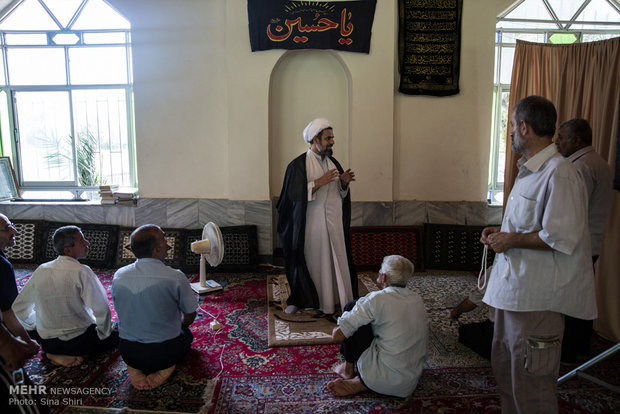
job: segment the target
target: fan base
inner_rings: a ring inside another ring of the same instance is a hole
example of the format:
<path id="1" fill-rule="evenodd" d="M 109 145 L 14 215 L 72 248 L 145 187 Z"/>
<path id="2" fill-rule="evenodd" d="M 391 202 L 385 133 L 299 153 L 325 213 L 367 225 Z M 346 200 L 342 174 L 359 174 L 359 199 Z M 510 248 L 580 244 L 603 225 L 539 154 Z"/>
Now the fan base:
<path id="1" fill-rule="evenodd" d="M 190 283 L 191 287 L 196 293 L 201 294 L 219 290 L 222 290 L 222 286 L 213 281 L 208 280 L 205 287 L 201 286 L 200 282 Z M 209 282 L 212 282 L 214 285 L 218 285 L 216 286 L 209 286 Z"/>

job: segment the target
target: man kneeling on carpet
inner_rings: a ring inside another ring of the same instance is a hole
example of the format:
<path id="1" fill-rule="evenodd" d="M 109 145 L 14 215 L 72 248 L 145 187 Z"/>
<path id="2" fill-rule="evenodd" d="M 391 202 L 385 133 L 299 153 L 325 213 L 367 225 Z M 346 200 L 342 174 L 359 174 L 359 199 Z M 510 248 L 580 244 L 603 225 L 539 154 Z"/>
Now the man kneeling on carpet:
<path id="1" fill-rule="evenodd" d="M 173 372 L 177 364 L 190 350 L 193 339 L 189 326 L 195 319 L 198 301 L 185 274 L 164 264 L 169 249 L 164 232 L 158 226 L 150 224 L 139 227 L 130 235 L 130 248 L 137 259 L 133 264 L 123 267 L 116 272 L 113 280 L 112 293 L 115 309 L 118 315 L 120 336 L 119 351 L 127 366 L 127 370 L 132 384 L 137 389 L 148 390 L 159 386 L 165 382 Z"/>
<path id="2" fill-rule="evenodd" d="M 401 397 L 407 397 L 413 392 L 421 375 L 427 350 L 428 334 L 428 317 L 422 298 L 406 286 L 414 271 L 414 266 L 408 259 L 397 255 L 384 257 L 377 282 L 382 288 L 346 305 L 343 314 L 338 320 L 338 326 L 333 330 L 332 337 L 336 342 L 342 342 L 341 349 L 345 362 L 335 367 L 335 372 L 342 377 L 328 383 L 327 387 L 330 392 L 338 396 L 346 396 L 369 390 L 379 393 Z"/>
<path id="3" fill-rule="evenodd" d="M 118 332 L 112 330 L 111 314 L 106 291 L 98 278 L 88 266 L 81 264 L 78 260 L 87 257 L 89 244 L 78 226 L 65 226 L 57 229 L 54 233 L 52 239 L 54 249 L 60 257 L 38 267 L 15 300 L 12 306 L 14 312 L 32 336 L 40 341 L 41 346 L 47 357 L 55 364 L 67 367 L 81 365 L 86 355 L 116 347 L 118 343 Z"/>

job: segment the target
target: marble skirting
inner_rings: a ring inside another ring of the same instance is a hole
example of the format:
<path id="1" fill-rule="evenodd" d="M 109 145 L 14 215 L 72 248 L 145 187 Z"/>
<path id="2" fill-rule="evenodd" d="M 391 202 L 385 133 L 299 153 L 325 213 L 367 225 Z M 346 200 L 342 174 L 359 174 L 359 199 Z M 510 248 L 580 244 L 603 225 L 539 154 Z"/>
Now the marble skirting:
<path id="1" fill-rule="evenodd" d="M 274 248 L 280 247 L 275 227 L 277 216 L 275 209 L 276 200 L 268 201 L 243 201 L 204 199 L 147 199 L 141 198 L 136 206 L 110 206 L 92 202 L 57 203 L 25 202 L 0 202 L 0 212 L 15 220 L 21 219 L 81 223 L 92 223 L 116 225 L 131 227 L 152 223 L 163 227 L 193 229 L 201 228 L 210 220 L 219 226 L 256 225 L 258 230 L 258 251 L 261 256 L 271 256 Z M 352 202 L 352 226 L 421 225 L 425 223 L 442 224 L 475 225 L 497 224 L 501 222 L 502 206 L 490 206 L 485 202 L 393 201 L 395 202 Z"/>

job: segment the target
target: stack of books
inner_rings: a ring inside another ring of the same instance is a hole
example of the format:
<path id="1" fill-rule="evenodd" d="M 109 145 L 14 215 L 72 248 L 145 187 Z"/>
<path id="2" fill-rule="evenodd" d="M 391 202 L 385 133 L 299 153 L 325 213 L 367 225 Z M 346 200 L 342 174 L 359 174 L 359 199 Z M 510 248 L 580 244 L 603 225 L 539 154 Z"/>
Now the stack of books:
<path id="1" fill-rule="evenodd" d="M 113 185 L 100 185 L 99 188 L 99 194 L 101 198 L 101 204 L 115 204 L 115 200 L 114 191 L 118 189 L 119 186 L 115 184 L 111 184 Z"/>
<path id="2" fill-rule="evenodd" d="M 129 187 L 120 187 L 117 185 L 101 185 L 99 188 L 99 193 L 101 197 L 101 204 L 131 205 L 136 205 L 139 197 L 137 188 Z"/>

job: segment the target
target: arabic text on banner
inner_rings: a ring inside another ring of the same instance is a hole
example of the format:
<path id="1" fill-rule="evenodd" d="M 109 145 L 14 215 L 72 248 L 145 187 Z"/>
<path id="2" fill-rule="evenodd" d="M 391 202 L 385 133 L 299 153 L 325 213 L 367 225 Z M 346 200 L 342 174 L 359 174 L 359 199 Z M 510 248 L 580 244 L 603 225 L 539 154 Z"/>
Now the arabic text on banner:
<path id="1" fill-rule="evenodd" d="M 399 54 L 400 82 L 399 91 L 406 94 L 443 96 L 459 94 L 460 48 L 462 0 L 399 0 Z"/>
<path id="2" fill-rule="evenodd" d="M 271 0 L 248 0 L 249 32 L 252 51 L 275 49 L 331 49 L 354 52 L 369 53 L 372 26 L 376 4 L 376 0 L 368 0 L 337 2 L 295 1 Z"/>

